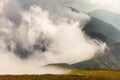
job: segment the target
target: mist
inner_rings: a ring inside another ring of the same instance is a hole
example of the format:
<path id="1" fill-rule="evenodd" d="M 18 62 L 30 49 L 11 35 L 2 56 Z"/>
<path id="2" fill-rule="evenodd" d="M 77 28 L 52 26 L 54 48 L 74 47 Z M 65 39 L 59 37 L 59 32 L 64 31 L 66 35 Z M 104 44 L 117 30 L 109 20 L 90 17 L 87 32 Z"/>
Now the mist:
<path id="1" fill-rule="evenodd" d="M 101 52 L 102 53 L 106 47 L 106 44 L 100 41 L 99 41 L 92 39 L 85 34 L 82 30 L 82 29 L 90 20 L 90 16 L 84 13 L 78 13 L 74 12 L 66 5 L 60 0 L 50 0 L 52 1 L 46 0 L 33 0 L 2 0 L 0 2 L 0 74 L 35 74 L 56 73 L 63 73 L 67 71 L 65 70 L 53 68 L 44 68 L 44 64 L 45 65 L 53 63 L 66 63 L 71 64 L 89 59 L 93 57 L 97 52 Z"/>
<path id="2" fill-rule="evenodd" d="M 67 5 L 69 5 L 81 11 L 89 13 L 87 12 L 91 12 L 95 10 L 102 9 L 110 11 L 117 13 L 120 13 L 120 8 L 119 10 L 120 4 L 119 6 L 120 2 L 119 0 L 88 0 L 90 1 L 86 0 L 65 0 Z"/>

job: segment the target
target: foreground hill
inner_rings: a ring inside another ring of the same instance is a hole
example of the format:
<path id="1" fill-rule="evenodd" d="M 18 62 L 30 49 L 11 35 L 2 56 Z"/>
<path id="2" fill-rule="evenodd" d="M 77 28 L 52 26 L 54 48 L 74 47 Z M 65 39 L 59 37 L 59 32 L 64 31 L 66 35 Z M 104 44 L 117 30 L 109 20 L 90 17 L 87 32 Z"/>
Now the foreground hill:
<path id="1" fill-rule="evenodd" d="M 0 76 L 0 80 L 120 80 L 120 72 L 119 71 L 105 70 L 72 70 L 67 74 L 63 74 L 59 75 L 61 74 L 57 75 L 48 74 L 42 75 L 2 75 Z"/>

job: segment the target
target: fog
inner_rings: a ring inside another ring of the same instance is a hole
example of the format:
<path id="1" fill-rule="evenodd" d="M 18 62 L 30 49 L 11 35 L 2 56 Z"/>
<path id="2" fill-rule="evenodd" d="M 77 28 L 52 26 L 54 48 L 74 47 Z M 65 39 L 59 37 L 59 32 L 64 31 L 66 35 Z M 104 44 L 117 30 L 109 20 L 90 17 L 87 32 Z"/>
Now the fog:
<path id="1" fill-rule="evenodd" d="M 118 7 L 120 7 L 119 3 L 120 5 L 120 0 L 69 0 L 71 1 L 67 0 L 65 1 L 67 1 L 66 4 L 71 6 L 81 11 L 86 12 L 90 12 L 98 9 L 102 9 L 115 12 L 118 13 L 120 13 L 120 8 Z"/>
<path id="2" fill-rule="evenodd" d="M 86 35 L 85 34 L 82 30 L 86 23 L 90 22 L 90 18 L 87 14 L 83 13 L 77 13 L 73 11 L 63 2 L 59 0 L 50 0 L 52 1 L 46 0 L 1 0 L 0 3 L 0 74 L 35 74 L 56 73 L 63 73 L 67 71 L 65 70 L 64 70 L 56 68 L 46 68 L 43 66 L 48 64 L 55 63 L 66 63 L 71 64 L 89 59 L 93 57 L 97 52 L 101 52 L 102 53 L 106 47 L 106 44 L 100 41 L 99 41 L 92 39 Z"/>

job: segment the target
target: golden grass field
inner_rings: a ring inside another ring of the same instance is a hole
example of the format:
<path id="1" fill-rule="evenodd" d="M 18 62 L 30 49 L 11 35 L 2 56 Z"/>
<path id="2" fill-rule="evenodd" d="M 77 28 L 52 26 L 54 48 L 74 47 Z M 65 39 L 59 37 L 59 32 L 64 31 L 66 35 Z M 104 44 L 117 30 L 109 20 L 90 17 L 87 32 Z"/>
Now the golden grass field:
<path id="1" fill-rule="evenodd" d="M 120 80 L 120 71 L 106 70 L 72 70 L 68 73 L 70 74 L 55 75 L 50 74 L 38 75 L 2 75 L 0 76 L 0 80 Z"/>

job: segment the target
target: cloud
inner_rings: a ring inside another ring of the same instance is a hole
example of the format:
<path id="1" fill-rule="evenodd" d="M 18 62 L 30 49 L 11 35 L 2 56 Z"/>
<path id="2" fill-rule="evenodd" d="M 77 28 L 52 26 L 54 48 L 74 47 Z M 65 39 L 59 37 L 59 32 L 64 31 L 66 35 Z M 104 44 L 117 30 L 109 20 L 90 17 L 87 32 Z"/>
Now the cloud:
<path id="1" fill-rule="evenodd" d="M 106 47 L 105 43 L 91 39 L 87 36 L 86 36 L 82 30 L 81 30 L 84 26 L 90 19 L 90 18 L 87 14 L 74 12 L 70 9 L 63 4 L 65 3 L 54 0 L 50 0 L 52 1 L 50 3 L 49 0 L 33 0 L 30 1 L 26 0 L 2 0 L 4 1 L 0 1 L 2 3 L 4 3 L 0 9 L 1 10 L 0 23 L 0 70 L 0 74 L 31 74 L 52 73 L 59 73 L 64 72 L 64 70 L 51 68 L 49 69 L 44 68 L 43 66 L 47 64 L 54 63 L 68 63 L 70 64 L 78 62 L 92 58 L 97 52 L 104 51 L 105 47 Z M 13 12 L 11 12 L 11 9 L 13 9 Z"/>
<path id="2" fill-rule="evenodd" d="M 71 3 L 70 1 L 70 5 L 76 8 L 81 11 L 88 12 L 98 9 L 104 9 L 112 11 L 119 13 L 120 13 L 120 8 L 119 10 L 120 5 L 119 7 L 120 1 L 118 0 L 88 0 L 90 1 L 86 0 L 75 0 Z"/>

